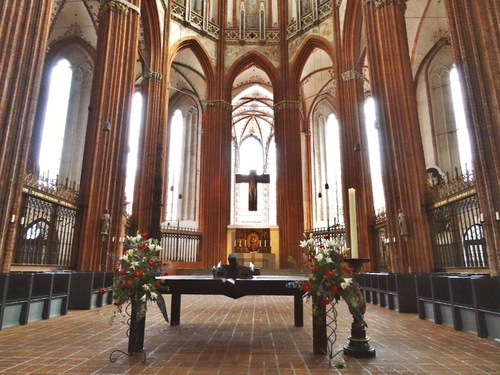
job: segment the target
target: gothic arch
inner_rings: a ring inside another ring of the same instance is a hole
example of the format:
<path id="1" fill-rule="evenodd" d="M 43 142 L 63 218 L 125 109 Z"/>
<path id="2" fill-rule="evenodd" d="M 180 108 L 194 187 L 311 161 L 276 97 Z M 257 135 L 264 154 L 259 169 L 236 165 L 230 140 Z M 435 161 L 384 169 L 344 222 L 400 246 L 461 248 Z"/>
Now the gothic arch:
<path id="1" fill-rule="evenodd" d="M 269 78 L 274 92 L 278 88 L 281 77 L 278 71 L 267 57 L 258 51 L 249 51 L 237 59 L 228 70 L 225 81 L 225 92 L 230 94 L 234 81 L 239 74 L 253 64 L 257 67 L 264 71 Z"/>
<path id="2" fill-rule="evenodd" d="M 205 77 L 206 85 L 206 101 L 210 100 L 213 96 L 215 92 L 214 88 L 215 78 L 215 71 L 208 52 L 198 40 L 194 37 L 189 37 L 181 39 L 172 45 L 169 51 L 169 57 L 167 65 L 167 69 L 170 75 L 172 64 L 175 58 L 179 52 L 185 49 L 190 49 L 199 61 Z"/>

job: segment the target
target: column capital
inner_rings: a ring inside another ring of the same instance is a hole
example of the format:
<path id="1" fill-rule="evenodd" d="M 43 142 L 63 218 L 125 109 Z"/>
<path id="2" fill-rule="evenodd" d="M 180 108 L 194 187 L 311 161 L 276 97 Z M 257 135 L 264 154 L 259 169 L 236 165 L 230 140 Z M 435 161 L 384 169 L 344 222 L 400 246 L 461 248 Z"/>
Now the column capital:
<path id="1" fill-rule="evenodd" d="M 360 72 L 353 69 L 352 70 L 346 71 L 340 74 L 343 81 L 346 81 L 354 79 L 358 79 L 363 80 L 364 75 Z"/>
<path id="2" fill-rule="evenodd" d="M 146 80 L 152 80 L 160 82 L 163 78 L 163 75 L 157 72 L 154 72 L 149 70 L 143 74 L 143 78 Z"/>
<path id="3" fill-rule="evenodd" d="M 112 11 L 120 14 L 127 15 L 130 9 L 136 11 L 140 15 L 140 8 L 126 0 L 102 0 L 101 3 L 100 13 L 102 14 L 108 11 Z"/>
<path id="4" fill-rule="evenodd" d="M 214 100 L 206 102 L 206 108 L 213 107 L 222 108 L 228 111 L 232 111 L 233 109 L 233 108 L 232 104 L 223 100 Z"/>
<path id="5" fill-rule="evenodd" d="M 299 101 L 291 100 L 284 100 L 274 105 L 274 109 L 277 111 L 279 111 L 287 109 L 300 109 L 300 103 Z"/>
<path id="6" fill-rule="evenodd" d="M 388 5 L 393 4 L 399 7 L 404 14 L 407 8 L 406 1 L 407 0 L 364 0 L 363 6 L 369 3 L 373 4 L 376 8 L 377 9 L 379 9 Z"/>

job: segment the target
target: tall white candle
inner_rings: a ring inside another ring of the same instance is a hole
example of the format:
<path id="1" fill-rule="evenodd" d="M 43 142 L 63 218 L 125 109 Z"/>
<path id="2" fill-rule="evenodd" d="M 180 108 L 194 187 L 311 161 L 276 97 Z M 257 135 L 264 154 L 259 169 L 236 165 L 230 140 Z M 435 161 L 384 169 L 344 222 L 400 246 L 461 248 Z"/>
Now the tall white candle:
<path id="1" fill-rule="evenodd" d="M 351 253 L 351 258 L 358 258 L 357 227 L 356 208 L 355 189 L 350 187 L 349 192 L 349 205 L 350 227 Z"/>

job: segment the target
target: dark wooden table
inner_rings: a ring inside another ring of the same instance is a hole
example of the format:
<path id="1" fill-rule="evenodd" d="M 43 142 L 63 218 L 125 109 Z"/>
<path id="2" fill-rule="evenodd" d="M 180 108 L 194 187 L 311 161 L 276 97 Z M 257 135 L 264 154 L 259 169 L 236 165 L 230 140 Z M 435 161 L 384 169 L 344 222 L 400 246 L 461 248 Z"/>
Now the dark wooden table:
<path id="1" fill-rule="evenodd" d="M 304 276 L 255 276 L 251 279 L 227 279 L 213 278 L 213 276 L 195 275 L 175 275 L 158 277 L 162 284 L 168 286 L 169 290 L 165 293 L 172 295 L 171 300 L 170 325 L 180 325 L 181 297 L 182 294 L 200 295 L 223 295 L 235 299 L 245 296 L 254 295 L 273 295 L 294 296 L 294 325 L 298 327 L 303 327 L 303 291 L 296 287 L 290 287 L 289 284 L 305 278 Z"/>

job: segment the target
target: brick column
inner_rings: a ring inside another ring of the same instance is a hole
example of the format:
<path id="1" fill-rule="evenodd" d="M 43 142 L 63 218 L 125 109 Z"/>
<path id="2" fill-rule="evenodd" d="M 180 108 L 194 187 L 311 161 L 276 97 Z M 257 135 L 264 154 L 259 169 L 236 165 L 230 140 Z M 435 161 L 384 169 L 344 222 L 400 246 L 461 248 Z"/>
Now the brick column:
<path id="1" fill-rule="evenodd" d="M 112 236 L 116 239 L 123 236 L 122 228 L 124 217 L 126 162 L 128 140 L 130 111 L 135 81 L 140 12 L 140 0 L 124 2 L 113 0 L 107 0 L 101 3 L 97 53 L 86 140 L 81 185 L 82 199 L 84 206 L 83 221 L 80 240 L 79 269 L 86 270 L 97 270 L 112 267 L 106 255 L 114 245 L 111 241 Z M 108 208 L 111 216 L 111 224 L 108 235 L 101 235 L 101 215 Z M 111 128 L 108 132 L 103 130 L 103 124 L 108 120 Z"/>
<path id="2" fill-rule="evenodd" d="M 500 59 L 500 3 L 496 0 L 458 1 L 444 0 L 449 23 L 452 44 L 461 80 L 466 114 L 469 126 L 469 133 L 473 155 L 475 178 L 480 206 L 485 219 L 483 226 L 487 244 L 488 258 L 492 275 L 500 275 L 500 222 L 495 220 L 495 212 L 500 212 L 500 149 L 498 142 L 500 135 Z"/>
<path id="3" fill-rule="evenodd" d="M 0 185 L 0 264 L 2 272 L 9 272 L 14 245 L 19 226 L 19 217 L 21 205 L 23 178 L 28 156 L 28 150 L 31 139 L 34 119 L 41 81 L 50 24 L 50 17 L 53 5 L 53 0 L 40 0 L 36 1 L 0 1 L 0 55 L 5 57 L 0 62 L 0 75 L 2 86 L 0 93 L 0 174 L 2 178 Z"/>
<path id="4" fill-rule="evenodd" d="M 387 220 L 388 236 L 391 240 L 389 251 L 391 269 L 396 272 L 407 271 L 414 272 L 419 271 L 424 272 L 432 270 L 431 246 L 425 208 L 426 180 L 426 173 L 416 105 L 416 99 L 412 76 L 404 14 L 406 9 L 406 2 L 402 0 L 390 0 L 382 1 L 366 0 L 363 6 L 363 12 L 366 28 L 367 52 L 371 76 L 373 96 L 376 102 L 377 117 L 380 125 L 380 133 L 382 172 L 387 209 Z M 400 235 L 398 223 L 398 212 L 399 208 L 405 213 L 409 227 L 409 235 Z"/>

